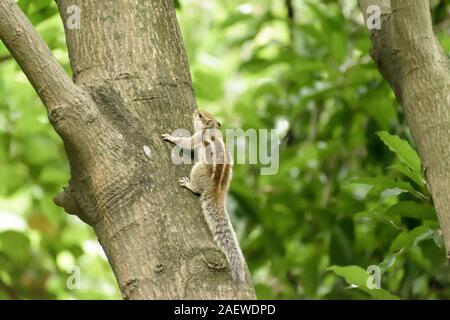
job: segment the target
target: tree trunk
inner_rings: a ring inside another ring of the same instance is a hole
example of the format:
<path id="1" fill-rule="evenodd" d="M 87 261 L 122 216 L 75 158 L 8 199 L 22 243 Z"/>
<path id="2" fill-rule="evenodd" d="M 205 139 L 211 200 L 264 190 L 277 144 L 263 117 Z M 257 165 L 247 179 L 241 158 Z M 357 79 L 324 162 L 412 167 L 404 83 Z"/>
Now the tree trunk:
<path id="1" fill-rule="evenodd" d="M 373 45 L 372 56 L 382 75 L 390 84 L 404 112 L 419 153 L 437 212 L 447 252 L 447 258 L 450 259 L 450 85 L 450 66 L 449 59 L 443 51 L 433 31 L 430 9 L 428 0 L 360 0 L 360 6 L 367 20 L 367 8 L 371 5 L 378 5 L 382 12 L 381 30 L 371 30 L 371 37 Z"/>
<path id="2" fill-rule="evenodd" d="M 46 106 L 52 123 L 64 142 L 71 169 L 71 180 L 64 192 L 55 198 L 55 202 L 93 227 L 111 265 L 125 299 L 251 299 L 256 297 L 250 280 L 240 288 L 233 284 L 224 256 L 215 245 L 201 212 L 198 198 L 178 185 L 178 177 L 188 175 L 190 167 L 173 165 L 170 156 L 171 146 L 163 142 L 160 135 L 178 128 L 191 128 L 191 114 L 196 104 L 185 51 L 176 19 L 175 9 L 171 0 L 117 0 L 113 1 L 57 0 L 64 26 L 74 79 L 70 81 L 13 0 L 0 0 L 0 36 L 22 68 Z M 67 7 L 76 4 L 81 10 L 81 29 L 67 29 Z"/>

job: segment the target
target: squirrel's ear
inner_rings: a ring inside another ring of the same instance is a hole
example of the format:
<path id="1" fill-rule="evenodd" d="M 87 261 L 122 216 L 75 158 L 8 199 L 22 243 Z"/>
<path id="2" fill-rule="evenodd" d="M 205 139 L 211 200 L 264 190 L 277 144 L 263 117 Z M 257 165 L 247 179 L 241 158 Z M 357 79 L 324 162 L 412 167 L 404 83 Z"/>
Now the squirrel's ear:
<path id="1" fill-rule="evenodd" d="M 207 123 L 207 127 L 209 128 L 213 128 L 214 126 L 214 121 L 212 120 L 208 120 Z"/>
<path id="2" fill-rule="evenodd" d="M 217 121 L 218 128 L 220 129 L 221 127 L 221 123 Z"/>

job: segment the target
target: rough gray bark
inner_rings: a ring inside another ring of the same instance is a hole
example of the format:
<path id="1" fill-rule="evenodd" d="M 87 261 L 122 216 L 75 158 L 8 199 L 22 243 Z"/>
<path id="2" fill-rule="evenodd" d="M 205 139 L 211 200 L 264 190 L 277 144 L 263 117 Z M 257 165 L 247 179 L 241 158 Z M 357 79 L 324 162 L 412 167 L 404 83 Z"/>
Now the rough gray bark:
<path id="1" fill-rule="evenodd" d="M 372 56 L 382 75 L 390 84 L 399 102 L 402 106 L 418 150 L 437 212 L 447 252 L 447 258 L 450 259 L 450 85 L 450 66 L 449 59 L 443 51 L 433 31 L 430 9 L 428 0 L 360 0 L 360 6 L 365 16 L 369 5 L 378 5 L 382 10 L 382 19 L 381 30 L 372 30 L 370 35 L 373 45 Z"/>
<path id="2" fill-rule="evenodd" d="M 225 258 L 215 245 L 200 210 L 199 199 L 178 185 L 178 177 L 189 174 L 189 166 L 174 166 L 170 158 L 171 147 L 160 139 L 160 134 L 179 128 L 191 128 L 191 114 L 196 104 L 185 52 L 172 0 L 117 0 L 113 1 L 57 0 L 63 22 L 67 19 L 67 7 L 74 4 L 81 8 L 81 30 L 65 30 L 74 80 L 70 80 L 13 0 L 0 0 L 0 36 L 33 85 L 46 107 L 52 124 L 63 140 L 71 167 L 71 180 L 66 190 L 55 198 L 55 202 L 93 227 L 113 269 L 124 299 L 254 299 L 255 295 L 251 280 L 239 288 L 233 284 Z"/>

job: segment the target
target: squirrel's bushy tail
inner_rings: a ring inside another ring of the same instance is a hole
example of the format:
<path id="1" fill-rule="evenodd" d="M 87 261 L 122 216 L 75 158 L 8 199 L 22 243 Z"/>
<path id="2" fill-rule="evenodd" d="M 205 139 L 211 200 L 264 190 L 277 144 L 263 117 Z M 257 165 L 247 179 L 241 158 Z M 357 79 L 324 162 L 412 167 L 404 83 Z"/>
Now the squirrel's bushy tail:
<path id="1" fill-rule="evenodd" d="M 237 283 L 244 283 L 246 274 L 244 262 L 242 253 L 239 246 L 235 233 L 224 204 L 219 206 L 217 204 L 218 202 L 210 197 L 202 195 L 202 208 L 204 215 L 214 239 L 227 258 L 233 280 Z"/>

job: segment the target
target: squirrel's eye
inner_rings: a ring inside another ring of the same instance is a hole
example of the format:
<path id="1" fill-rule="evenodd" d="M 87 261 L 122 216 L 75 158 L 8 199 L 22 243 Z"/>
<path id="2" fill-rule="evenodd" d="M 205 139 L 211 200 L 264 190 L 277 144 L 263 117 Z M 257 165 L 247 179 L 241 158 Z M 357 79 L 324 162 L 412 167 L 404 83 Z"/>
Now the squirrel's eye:
<path id="1" fill-rule="evenodd" d="M 201 114 L 199 114 L 199 118 L 202 118 L 204 116 Z"/>

